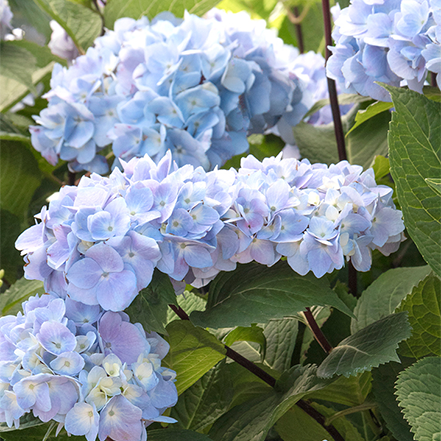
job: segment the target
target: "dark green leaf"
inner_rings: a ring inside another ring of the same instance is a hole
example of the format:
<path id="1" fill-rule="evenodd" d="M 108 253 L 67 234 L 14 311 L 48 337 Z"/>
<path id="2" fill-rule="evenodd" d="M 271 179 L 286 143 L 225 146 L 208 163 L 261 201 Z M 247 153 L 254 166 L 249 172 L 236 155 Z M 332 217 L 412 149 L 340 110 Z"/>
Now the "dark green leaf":
<path id="1" fill-rule="evenodd" d="M 176 304 L 176 295 L 169 277 L 165 274 L 156 269 L 153 274 L 152 280 L 149 285 L 140 292 L 135 298 L 127 310 L 132 322 L 137 322 L 141 323 L 146 331 L 153 331 L 162 333 L 166 332 L 165 327 L 167 323 L 168 304 Z"/>
<path id="2" fill-rule="evenodd" d="M 108 0 L 107 4 L 104 11 L 105 24 L 108 28 L 112 29 L 116 20 L 122 17 L 130 17 L 136 19 L 146 16 L 151 19 L 161 12 L 166 11 L 170 11 L 177 17 L 183 17 L 185 11 L 194 14 L 201 15 L 213 8 L 220 0 L 185 0 L 178 2 L 174 0 Z"/>
<path id="3" fill-rule="evenodd" d="M 65 66 L 67 65 L 66 60 L 63 59 L 53 54 L 47 46 L 41 46 L 33 41 L 25 40 L 10 41 L 9 44 L 13 47 L 24 49 L 34 56 L 36 60 L 36 65 L 39 69 L 45 67 L 52 62 L 57 62 Z"/>
<path id="4" fill-rule="evenodd" d="M 212 424 L 221 416 L 227 412 L 233 398 L 233 385 L 232 380 L 226 369 L 223 369 L 224 365 L 221 363 L 209 371 L 200 379 L 180 396 L 177 405 L 172 408 L 171 417 L 178 419 L 177 427 L 199 431 Z"/>
<path id="5" fill-rule="evenodd" d="M 325 429 L 310 416 L 297 406 L 293 406 L 276 424 L 276 429 L 284 441 L 316 441 L 329 440 L 333 439 Z M 360 434 L 350 421 L 343 417 L 333 421 L 332 424 L 342 436 L 345 440 L 356 441 L 366 441 Z M 312 407 L 326 417 L 332 416 L 335 412 L 334 410 L 325 406 L 315 403 L 311 403 Z"/>
<path id="6" fill-rule="evenodd" d="M 17 217 L 6 210 L 0 209 L 0 242 L 1 246 L 0 251 L 0 268 L 5 271 L 5 278 L 10 284 L 14 283 L 22 272 L 22 268 L 24 263 L 19 251 L 15 247 L 15 241 L 21 232 L 20 221 Z M 2 294 L 0 294 L 0 299 L 2 298 Z"/>
<path id="7" fill-rule="evenodd" d="M 15 133 L 0 131 L 0 140 L 9 141 L 18 141 L 30 145 L 31 143 L 30 137 L 23 135 L 19 133 Z"/>
<path id="8" fill-rule="evenodd" d="M 201 434 L 190 430 L 178 430 L 171 428 L 166 428 L 168 429 L 163 429 L 148 431 L 148 440 L 151 441 L 210 441 L 211 439 L 206 435 Z"/>
<path id="9" fill-rule="evenodd" d="M 276 388 L 254 399 L 234 407 L 227 413 L 215 422 L 209 433 L 210 437 L 215 441 L 263 441 L 267 433 L 277 420 L 289 410 L 297 401 L 326 386 L 327 382 L 316 377 L 316 366 L 296 366 L 285 372 L 277 382 Z"/>
<path id="10" fill-rule="evenodd" d="M 401 345 L 400 350 L 400 354 L 418 359 L 430 355 L 441 356 L 441 316 L 440 312 L 441 302 L 440 296 L 441 292 L 441 282 L 439 278 L 432 274 L 419 283 L 413 290 L 410 296 L 407 297 L 399 307 L 398 311 L 407 311 L 409 314 L 409 321 L 412 328 L 412 336 Z"/>
<path id="11" fill-rule="evenodd" d="M 317 374 L 321 377 L 327 378 L 337 375 L 343 375 L 347 377 L 353 375 L 366 371 L 390 361 L 399 361 L 396 351 L 399 342 L 409 337 L 411 333 L 411 329 L 408 322 L 406 313 L 400 313 L 387 316 L 373 323 L 340 342 L 325 359 L 318 369 Z"/>
<path id="12" fill-rule="evenodd" d="M 270 320 L 266 325 L 263 332 L 266 342 L 266 347 L 264 355 L 264 363 L 271 367 L 273 369 L 283 372 L 291 366 L 291 360 L 295 345 L 298 332 L 298 320 L 291 318 L 285 318 L 278 320 Z"/>
<path id="13" fill-rule="evenodd" d="M 43 282 L 36 280 L 27 280 L 23 278 L 14 283 L 6 292 L 0 294 L 0 315 L 14 315 L 22 309 L 21 304 L 31 296 L 38 293 L 43 295 L 44 291 Z"/>
<path id="14" fill-rule="evenodd" d="M 387 426 L 397 440 L 404 441 L 412 441 L 413 437 L 410 431 L 410 427 L 405 419 L 396 399 L 394 385 L 399 372 L 411 364 L 407 360 L 405 364 L 401 363 L 391 362 L 374 369 L 372 373 L 373 378 L 372 389 L 379 410 L 386 423 Z"/>
<path id="15" fill-rule="evenodd" d="M 249 326 L 253 323 L 266 323 L 270 320 L 291 316 L 312 305 L 326 305 L 333 306 L 350 315 L 352 314 L 348 308 L 329 287 L 326 278 L 318 279 L 312 275 L 300 276 L 291 269 L 286 262 L 280 262 L 270 268 L 254 263 L 243 265 L 239 265 L 235 271 L 220 273 L 211 284 L 206 311 L 191 313 L 191 320 L 199 326 L 215 328 L 241 326 Z"/>
<path id="16" fill-rule="evenodd" d="M 440 118 L 441 110 L 441 104 L 428 99 L 424 96 L 413 91 L 384 86 L 391 94 L 396 110 L 393 114 L 389 135 L 389 151 L 391 166 L 391 173 L 396 185 L 397 193 L 407 231 L 417 246 L 423 257 L 429 264 L 438 276 L 441 276 L 441 261 L 439 247 L 441 240 L 441 197 L 439 193 L 426 183 L 425 179 L 439 178 L 441 171 L 441 122 Z"/>
<path id="17" fill-rule="evenodd" d="M 96 37 L 100 36 L 102 25 L 101 17 L 97 13 L 86 7 L 67 0 L 34 0 L 40 7 L 44 11 L 53 19 L 60 24 L 71 38 L 81 53 L 85 53 L 88 47 L 92 45 Z"/>
<path id="18" fill-rule="evenodd" d="M 42 179 L 42 175 L 38 168 L 37 162 L 32 154 L 24 145 L 19 142 L 13 141 L 2 141 L 0 148 L 0 188 L 1 208 L 6 209 L 20 218 L 27 217 L 27 209 L 33 194 L 40 184 Z"/>
<path id="19" fill-rule="evenodd" d="M 389 110 L 393 107 L 393 103 L 387 102 L 377 101 L 370 105 L 365 109 L 359 110 L 355 118 L 355 123 L 349 131 L 347 135 L 357 128 L 362 124 L 367 121 L 371 118 L 381 113 Z"/>
<path id="20" fill-rule="evenodd" d="M 441 439 L 441 428 L 440 424 L 441 418 L 441 358 L 437 357 L 428 357 L 419 361 L 399 374 L 396 384 L 396 394 L 398 398 L 399 405 L 403 408 L 403 412 L 415 435 L 414 439 L 418 441 L 435 441 Z"/>
<path id="21" fill-rule="evenodd" d="M 431 271 L 430 266 L 421 266 L 423 267 L 397 268 L 388 270 L 372 283 L 361 295 L 354 310 L 355 317 L 351 322 L 351 332 L 354 333 L 362 329 L 368 325 L 394 312 L 405 298 L 412 292 L 413 288 L 419 284 Z"/>
<path id="22" fill-rule="evenodd" d="M 4 431 L 0 431 L 0 436 L 6 441 L 42 441 L 50 429 L 50 435 L 45 439 L 48 441 L 84 441 L 85 437 L 73 436 L 68 436 L 64 429 L 61 432 L 58 436 L 55 437 L 56 423 L 52 422 L 47 423 L 43 423 L 39 420 L 27 415 L 25 416 L 29 421 L 29 423 L 23 425 L 23 429 L 20 426 L 20 430 Z"/>
<path id="23" fill-rule="evenodd" d="M 339 105 L 345 105 L 361 103 L 367 102 L 368 101 L 372 101 L 370 97 L 363 96 L 356 94 L 339 94 L 338 99 Z M 325 98 L 327 99 L 322 99 L 314 103 L 314 104 L 305 115 L 303 118 L 306 118 L 312 115 L 322 108 L 330 104 L 330 98 Z M 357 115 L 361 112 L 362 111 L 358 111 Z"/>
<path id="24" fill-rule="evenodd" d="M 350 133 L 346 138 L 346 149 L 348 160 L 351 164 L 357 164 L 362 166 L 366 169 L 372 165 L 375 156 L 387 154 L 387 131 L 390 118 L 390 113 L 381 113 L 368 120 L 367 122 Z M 329 164 L 338 162 L 338 156 L 333 123 L 325 125 L 315 126 L 302 122 L 293 128 L 294 137 L 302 155 L 308 158 L 312 163 L 317 162 L 325 163 Z M 353 124 L 355 116 L 358 106 L 354 106 L 354 108 L 342 117 L 343 128 L 345 133 L 348 133 L 349 129 Z"/>
<path id="25" fill-rule="evenodd" d="M 356 406 L 365 402 L 366 398 L 371 390 L 372 377 L 370 372 L 365 372 L 348 378 L 343 376 L 340 377 L 335 381 L 330 384 L 323 389 L 311 394 L 311 399 L 316 400 L 323 400 L 348 406 Z"/>
<path id="26" fill-rule="evenodd" d="M 221 360 L 225 357 L 226 351 L 223 344 L 216 339 L 213 335 L 203 329 L 193 326 L 191 322 L 187 321 L 173 321 L 167 325 L 168 341 L 170 345 L 170 350 L 163 362 L 165 365 L 177 372 L 177 378 L 176 385 L 179 395 L 187 389 Z"/>

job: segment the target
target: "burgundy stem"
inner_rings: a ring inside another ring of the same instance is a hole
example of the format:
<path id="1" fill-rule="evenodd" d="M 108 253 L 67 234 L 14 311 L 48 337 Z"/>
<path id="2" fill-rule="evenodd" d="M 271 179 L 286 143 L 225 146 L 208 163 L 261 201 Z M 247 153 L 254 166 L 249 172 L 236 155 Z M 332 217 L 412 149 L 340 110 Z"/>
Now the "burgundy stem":
<path id="1" fill-rule="evenodd" d="M 325 352 L 329 354 L 333 348 L 321 330 L 316 321 L 309 307 L 304 312 L 305 317 L 312 332 L 316 340 Z"/>
<path id="2" fill-rule="evenodd" d="M 247 369 L 261 379 L 271 387 L 275 387 L 276 383 L 276 379 L 259 367 L 226 345 L 223 346 L 226 348 L 226 355 L 233 360 Z M 340 433 L 333 426 L 325 424 L 325 417 L 304 400 L 300 400 L 295 404 L 298 406 L 311 417 L 316 421 L 333 437 L 335 441 L 344 441 L 344 439 Z M 180 319 L 185 320 L 189 320 L 189 317 L 185 311 L 178 306 L 169 304 L 170 308 L 177 314 Z"/>
<path id="3" fill-rule="evenodd" d="M 302 27 L 300 23 L 294 23 L 294 27 L 295 29 L 298 47 L 300 53 L 304 53 L 304 43 L 303 36 Z M 299 12 L 298 7 L 294 7 L 293 9 L 293 13 L 295 17 L 299 17 Z"/>
<path id="4" fill-rule="evenodd" d="M 69 171 L 68 174 L 68 184 L 69 186 L 73 186 L 75 185 L 76 177 L 76 173 Z"/>
<path id="5" fill-rule="evenodd" d="M 334 80 L 327 78 L 328 88 L 332 113 L 334 124 L 334 129 L 338 152 L 339 160 L 347 160 L 344 135 L 337 93 L 336 84 Z M 329 0 L 322 0 L 322 4 L 324 20 L 325 39 L 326 45 L 325 56 L 326 62 L 331 55 L 331 53 L 328 47 L 332 45 L 332 30 L 330 9 Z"/>

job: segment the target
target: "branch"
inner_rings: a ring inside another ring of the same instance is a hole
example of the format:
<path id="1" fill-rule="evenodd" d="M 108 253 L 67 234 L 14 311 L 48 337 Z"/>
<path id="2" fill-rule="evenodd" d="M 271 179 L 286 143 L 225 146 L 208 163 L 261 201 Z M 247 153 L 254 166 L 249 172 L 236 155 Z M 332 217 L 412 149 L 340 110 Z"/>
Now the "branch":
<path id="1" fill-rule="evenodd" d="M 332 345 L 330 344 L 320 328 L 317 323 L 309 307 L 307 307 L 303 313 L 313 334 L 314 337 L 319 344 L 325 352 L 329 354 L 333 349 Z"/>
<path id="2" fill-rule="evenodd" d="M 337 95 L 336 84 L 334 80 L 327 78 L 328 88 L 332 113 L 334 124 L 334 130 L 337 144 L 339 159 L 340 161 L 347 160 L 344 135 Z M 332 30 L 330 10 L 329 0 L 322 0 L 322 4 L 324 20 L 325 40 L 326 44 L 325 55 L 326 62 L 331 55 L 331 53 L 328 47 L 332 45 Z"/>
<path id="3" fill-rule="evenodd" d="M 291 22 L 294 26 L 296 34 L 298 47 L 300 53 L 303 54 L 304 52 L 304 45 L 303 34 L 302 30 L 301 21 L 305 18 L 306 14 L 304 14 L 305 10 L 307 13 L 308 7 L 304 8 L 301 15 L 303 16 L 301 20 L 297 20 L 300 18 L 299 12 L 297 7 L 293 7 L 292 13 L 288 13 L 287 15 Z"/>
<path id="4" fill-rule="evenodd" d="M 68 174 L 68 184 L 69 186 L 73 186 L 75 185 L 76 177 L 76 173 L 69 171 Z"/>
<path id="5" fill-rule="evenodd" d="M 233 360 L 247 369 L 261 379 L 270 386 L 273 387 L 276 385 L 276 379 L 259 367 L 226 345 L 223 346 L 226 348 L 226 355 Z M 305 401 L 299 400 L 296 404 L 323 427 L 334 439 L 336 441 L 344 441 L 344 439 L 340 433 L 332 426 L 325 424 L 325 417 Z M 170 308 L 177 314 L 180 319 L 185 320 L 189 320 L 189 317 L 183 309 L 175 305 L 169 304 Z"/>

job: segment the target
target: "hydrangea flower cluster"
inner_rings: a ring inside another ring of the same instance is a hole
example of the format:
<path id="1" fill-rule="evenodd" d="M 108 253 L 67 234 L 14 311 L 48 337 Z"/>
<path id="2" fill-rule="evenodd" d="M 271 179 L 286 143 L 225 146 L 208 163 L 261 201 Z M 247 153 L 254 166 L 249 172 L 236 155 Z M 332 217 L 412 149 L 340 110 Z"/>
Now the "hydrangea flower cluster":
<path id="1" fill-rule="evenodd" d="M 244 12 L 237 14 L 214 10 L 205 19 L 187 13 L 182 21 L 167 13 L 162 13 L 150 23 L 146 17 L 137 21 L 127 18 L 116 21 L 114 30 L 96 39 L 95 44 L 68 69 L 57 65 L 53 72 L 50 91 L 45 95 L 50 105 L 35 118 L 38 125 L 30 127 L 33 146 L 51 163 L 55 164 L 59 158 L 68 161 L 71 171 L 86 170 L 104 174 L 107 170 L 107 159 L 98 153 L 111 143 L 115 157 L 127 160 L 147 154 L 158 162 L 169 149 L 178 165 L 189 164 L 211 169 L 235 155 L 244 153 L 248 148 L 247 134 L 263 133 L 275 126 L 282 137 L 292 137 L 292 126 L 297 124 L 312 104 L 312 98 L 293 71 L 293 64 L 298 54 L 297 49 L 284 44 L 272 30 L 266 29 L 264 20 L 254 21 Z"/>
<path id="2" fill-rule="evenodd" d="M 116 441 L 128 440 L 146 440 L 146 426 L 154 421 L 175 422 L 172 418 L 161 416 L 165 409 L 177 403 L 177 392 L 174 382 L 175 372 L 161 366 L 161 360 L 169 350 L 169 344 L 156 333 L 146 334 L 140 324 L 131 324 L 126 313 L 105 312 L 98 306 L 88 306 L 67 298 L 63 299 L 53 293 L 32 297 L 23 304 L 23 312 L 15 316 L 0 317 L 0 422 L 6 422 L 9 427 L 19 427 L 20 417 L 29 412 L 44 422 L 54 421 L 59 423 L 57 433 L 64 427 L 69 434 L 85 436 L 88 441 L 99 440 L 104 441 L 109 437 Z"/>
<path id="3" fill-rule="evenodd" d="M 376 249 L 387 255 L 397 250 L 403 237 L 402 213 L 393 205 L 391 188 L 376 185 L 372 168 L 363 173 L 362 168 L 343 161 L 335 165 L 311 164 L 306 160 L 270 158 L 260 162 L 252 156 L 242 159 L 240 169 L 206 171 L 187 165 L 178 169 L 169 152 L 157 165 L 147 156 L 123 162 L 124 174 L 117 167 L 108 178 L 93 174 L 89 177 L 82 177 L 78 187 L 65 186 L 37 217 L 41 222 L 22 233 L 15 244 L 26 256 L 25 274 L 27 278 L 45 280 L 45 290 L 68 293 L 71 299 L 90 305 L 100 305 L 104 310 L 119 311 L 125 309 L 141 289 L 149 284 L 155 267 L 175 281 L 203 286 L 220 272 L 234 270 L 237 262 L 244 263 L 255 261 L 270 267 L 285 255 L 293 270 L 303 275 L 311 271 L 318 277 L 343 267 L 345 258 L 351 260 L 357 270 L 366 271 L 371 267 L 371 250 Z"/>
<path id="4" fill-rule="evenodd" d="M 7 0 L 0 0 L 0 40 L 3 40 L 8 32 L 12 29 L 11 22 L 13 15 L 9 6 L 9 4 Z"/>
<path id="5" fill-rule="evenodd" d="M 383 101 L 390 101 L 390 96 L 383 88 L 373 82 L 381 82 L 397 86 L 407 84 L 410 89 L 421 92 L 428 72 L 437 73 L 437 85 L 441 87 L 441 0 L 352 0 L 350 6 L 340 11 L 337 5 L 334 10 L 335 24 L 333 35 L 336 45 L 330 48 L 333 54 L 329 59 L 327 66 L 328 76 L 336 80 L 351 93 L 355 92 Z"/>

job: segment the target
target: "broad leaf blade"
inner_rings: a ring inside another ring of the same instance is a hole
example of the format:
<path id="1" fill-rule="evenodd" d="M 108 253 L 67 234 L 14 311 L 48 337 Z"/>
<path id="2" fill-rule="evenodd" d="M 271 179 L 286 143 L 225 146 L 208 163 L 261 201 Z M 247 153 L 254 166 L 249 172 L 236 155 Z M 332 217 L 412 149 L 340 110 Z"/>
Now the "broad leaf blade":
<path id="1" fill-rule="evenodd" d="M 226 351 L 223 344 L 216 339 L 212 334 L 200 328 L 193 326 L 191 322 L 187 321 L 173 321 L 166 328 L 168 335 L 167 339 L 170 345 L 170 351 L 163 361 L 166 366 L 176 371 L 177 375 L 176 387 L 179 395 L 187 389 L 220 361 L 225 358 Z"/>
<path id="2" fill-rule="evenodd" d="M 206 435 L 201 434 L 190 430 L 178 430 L 171 428 L 166 428 L 168 429 L 163 429 L 148 431 L 148 440 L 151 441 L 211 441 L 211 439 Z"/>
<path id="3" fill-rule="evenodd" d="M 0 154 L 0 207 L 6 209 L 16 215 L 21 219 L 27 216 L 27 209 L 34 193 L 40 184 L 42 179 L 42 174 L 38 168 L 38 164 L 31 152 L 20 142 L 12 141 L 5 141 L 1 143 Z"/>
<path id="4" fill-rule="evenodd" d="M 441 301 L 440 297 L 441 289 L 441 282 L 439 278 L 432 274 L 427 277 L 418 284 L 413 290 L 410 296 L 405 299 L 398 310 L 409 312 L 409 321 L 412 328 L 412 336 L 400 345 L 400 354 L 418 359 L 430 355 L 441 356 L 441 313 L 440 315 Z"/>
<path id="5" fill-rule="evenodd" d="M 401 363 L 391 362 L 374 369 L 372 373 L 373 378 L 372 389 L 378 407 L 385 421 L 387 426 L 397 440 L 404 441 L 412 441 L 413 437 L 410 431 L 410 427 L 405 419 L 396 399 L 394 385 L 399 373 L 411 364 L 407 360 L 405 364 Z"/>
<path id="6" fill-rule="evenodd" d="M 295 345 L 298 332 L 298 320 L 291 318 L 285 318 L 280 320 L 270 320 L 264 328 L 263 334 L 264 334 L 266 341 L 266 347 L 264 355 L 264 363 L 276 370 L 283 372 L 291 366 L 291 360 Z"/>
<path id="7" fill-rule="evenodd" d="M 205 310 L 206 300 L 191 292 L 186 291 L 181 295 L 176 296 L 176 304 L 182 308 L 187 314 L 191 314 L 191 312 L 196 311 L 201 311 Z M 167 314 L 167 324 L 175 320 L 180 320 L 180 319 L 173 310 L 169 308 Z"/>
<path id="8" fill-rule="evenodd" d="M 37 60 L 34 55 L 23 48 L 15 46 L 9 42 L 0 42 L 0 49 L 1 58 L 0 71 L 0 75 L 17 81 L 33 92 L 36 92 L 32 79 L 32 75 L 37 68 Z"/>
<path id="9" fill-rule="evenodd" d="M 253 323 L 267 323 L 269 320 L 292 316 L 309 306 L 318 305 L 327 305 L 335 307 L 347 314 L 352 315 L 351 311 L 330 288 L 326 278 L 318 279 L 311 274 L 300 276 L 291 269 L 286 262 L 280 262 L 270 268 L 257 264 L 239 265 L 235 271 L 220 273 L 212 283 L 207 304 L 207 309 L 203 312 L 192 312 L 191 317 L 192 322 L 199 326 L 215 328 L 242 326 L 249 326 Z"/>
<path id="10" fill-rule="evenodd" d="M 374 322 L 394 312 L 401 303 L 412 291 L 431 271 L 430 266 L 421 266 L 423 267 L 400 268 L 390 269 L 378 277 L 362 294 L 358 301 L 354 311 L 355 318 L 351 322 L 351 332 L 354 333 L 360 330 Z"/>
<path id="11" fill-rule="evenodd" d="M 441 104 L 428 99 L 424 96 L 412 91 L 385 86 L 390 93 L 396 110 L 393 114 L 388 137 L 391 167 L 391 173 L 396 185 L 396 190 L 407 230 L 424 258 L 429 264 L 438 276 L 441 276 L 441 260 L 438 246 L 441 242 L 441 195 L 427 183 L 426 179 L 440 178 L 441 170 L 441 122 L 440 118 L 441 110 Z"/>
<path id="12" fill-rule="evenodd" d="M 14 283 L 6 292 L 0 294 L 0 316 L 9 315 L 14 315 L 21 310 L 21 304 L 31 296 L 38 293 L 40 294 L 44 293 L 44 289 L 43 282 L 36 280 L 27 280 L 23 278 Z"/>
<path id="13" fill-rule="evenodd" d="M 23 262 L 24 263 L 19 251 L 15 247 L 15 241 L 21 232 L 20 221 L 18 217 L 6 210 L 0 209 L 0 269 L 5 270 L 5 279 L 12 284 L 22 275 Z M 2 297 L 5 294 L 0 294 L 0 304 Z"/>
<path id="14" fill-rule="evenodd" d="M 172 409 L 171 416 L 179 421 L 175 426 L 198 431 L 199 431 L 212 424 L 221 416 L 227 412 L 233 398 L 233 387 L 232 380 L 226 369 L 223 369 L 224 365 L 221 362 L 218 366 L 210 370 L 200 379 L 180 396 L 177 404 Z"/>
<path id="15" fill-rule="evenodd" d="M 174 0 L 109 0 L 104 11 L 105 26 L 112 29 L 116 20 L 123 17 L 128 17 L 136 19 L 146 16 L 152 19 L 161 12 L 166 11 L 172 12 L 177 17 L 182 17 L 185 11 L 194 14 L 201 15 L 213 8 L 220 0 L 185 0 L 178 2 Z"/>
<path id="16" fill-rule="evenodd" d="M 360 110 L 357 113 L 355 119 L 355 123 L 349 131 L 346 136 L 365 122 L 377 115 L 381 113 L 389 110 L 393 107 L 392 103 L 388 102 L 377 101 L 368 106 L 366 109 Z"/>
<path id="17" fill-rule="evenodd" d="M 373 323 L 340 342 L 325 359 L 317 371 L 318 376 L 325 378 L 329 378 L 335 375 L 343 375 L 347 377 L 362 372 L 370 370 L 373 367 L 377 367 L 381 364 L 391 361 L 399 361 L 396 351 L 399 342 L 409 337 L 412 332 L 405 313 L 399 313 L 387 316 Z"/>
<path id="18" fill-rule="evenodd" d="M 412 429 L 416 441 L 431 441 L 441 439 L 441 428 L 440 424 L 441 418 L 441 358 L 437 357 L 428 357 L 419 361 L 399 374 L 396 384 L 396 394 L 398 398 L 399 405 L 403 408 L 403 412 Z"/>
<path id="19" fill-rule="evenodd" d="M 168 304 L 176 304 L 176 296 L 169 277 L 160 271 L 155 269 L 151 283 L 137 295 L 127 310 L 133 322 L 140 322 L 146 331 L 153 331 L 161 333 L 166 333 L 165 327 L 168 321 L 167 316 L 169 308 Z"/>
<path id="20" fill-rule="evenodd" d="M 72 39 L 80 52 L 83 53 L 92 45 L 96 37 L 100 36 L 102 25 L 101 17 L 95 12 L 90 9 L 79 4 L 74 3 L 68 0 L 34 0 L 51 18 L 58 22 Z"/>
<path id="21" fill-rule="evenodd" d="M 234 407 L 226 414 L 216 421 L 208 435 L 215 441 L 263 441 L 267 433 L 277 420 L 289 410 L 297 401 L 326 386 L 327 382 L 316 377 L 316 366 L 294 366 L 279 379 L 275 389 L 257 398 Z"/>

